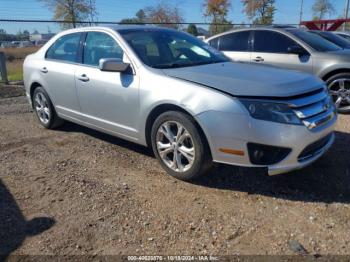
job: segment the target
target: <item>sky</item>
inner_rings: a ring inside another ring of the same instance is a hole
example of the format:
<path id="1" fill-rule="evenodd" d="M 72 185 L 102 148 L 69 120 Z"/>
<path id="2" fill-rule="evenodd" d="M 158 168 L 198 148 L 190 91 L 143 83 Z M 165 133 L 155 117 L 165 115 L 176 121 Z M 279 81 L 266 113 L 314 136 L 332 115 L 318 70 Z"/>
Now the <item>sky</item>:
<path id="1" fill-rule="evenodd" d="M 53 13 L 41 2 L 37 0 L 0 0 L 0 19 L 39 19 L 48 20 L 52 19 Z M 118 21 L 124 18 L 133 17 L 136 12 L 143 7 L 158 4 L 161 0 L 96 0 L 96 5 L 99 21 Z M 281 24 L 298 24 L 302 0 L 276 0 L 276 11 L 274 23 Z M 203 4 L 204 0 L 162 0 L 178 5 L 186 22 L 196 23 L 197 22 L 210 22 L 203 17 Z M 13 23 L 0 21 L 0 28 L 4 29 L 9 33 L 16 33 L 21 30 L 27 30 L 30 32 L 37 30 L 43 34 L 49 31 L 56 32 L 60 30 L 57 24 L 45 23 Z M 235 23 L 249 23 L 243 12 L 243 7 L 240 0 L 231 0 L 232 5 L 227 19 Z M 344 14 L 345 4 L 346 0 L 331 0 L 336 10 L 335 14 L 328 18 L 336 18 Z M 315 0 L 304 0 L 303 14 L 303 20 L 312 20 L 312 6 Z"/>

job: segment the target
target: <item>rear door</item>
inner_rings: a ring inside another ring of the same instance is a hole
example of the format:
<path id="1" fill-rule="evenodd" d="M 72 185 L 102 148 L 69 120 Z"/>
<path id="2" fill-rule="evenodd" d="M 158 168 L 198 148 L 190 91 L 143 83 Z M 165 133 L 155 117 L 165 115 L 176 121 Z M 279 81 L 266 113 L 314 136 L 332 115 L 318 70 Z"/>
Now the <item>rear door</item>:
<path id="1" fill-rule="evenodd" d="M 250 39 L 251 31 L 238 31 L 240 32 L 235 32 L 227 34 L 224 35 L 219 37 L 218 48 L 221 51 L 227 56 L 233 60 L 233 61 L 240 62 L 250 62 L 251 60 L 251 56 Z"/>
<path id="2" fill-rule="evenodd" d="M 45 56 L 45 60 L 42 61 L 39 69 L 42 79 L 44 79 L 44 86 L 49 94 L 51 99 L 53 102 L 58 113 L 69 115 L 71 110 L 78 111 L 80 110 L 77 98 L 74 75 L 75 71 L 78 67 L 79 47 L 82 35 L 81 33 L 74 33 L 65 35 L 58 39 L 48 50 Z"/>
<path id="3" fill-rule="evenodd" d="M 310 54 L 305 50 L 305 55 L 292 54 L 288 52 L 289 47 L 298 46 L 302 47 L 296 42 L 288 36 L 278 32 L 266 30 L 254 30 L 253 37 L 253 51 L 251 57 L 251 61 L 254 63 L 258 63 L 272 65 L 283 68 L 297 70 L 306 72 L 313 73 L 313 67 L 312 58 Z"/>

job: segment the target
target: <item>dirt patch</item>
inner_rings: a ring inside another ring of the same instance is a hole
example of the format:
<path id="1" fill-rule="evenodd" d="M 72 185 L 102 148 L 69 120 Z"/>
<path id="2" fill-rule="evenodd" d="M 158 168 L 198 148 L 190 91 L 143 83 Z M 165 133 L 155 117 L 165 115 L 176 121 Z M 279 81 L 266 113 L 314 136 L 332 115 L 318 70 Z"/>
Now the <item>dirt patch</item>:
<path id="1" fill-rule="evenodd" d="M 23 96 L 25 95 L 25 91 L 23 86 L 21 85 L 4 85 L 0 84 L 0 99 L 3 98 L 7 98 L 14 97 Z"/>
<path id="2" fill-rule="evenodd" d="M 335 145 L 322 159 L 305 169 L 285 175 L 269 177 L 257 170 L 224 166 L 220 166 L 209 175 L 193 183 L 180 182 L 166 175 L 148 149 L 74 124 L 67 124 L 57 131 L 45 130 L 39 125 L 24 96 L 10 98 L 5 89 L 16 95 L 20 94 L 9 87 L 1 90 L 0 109 L 0 218 L 0 251 L 15 254 L 177 254 L 296 254 L 299 249 L 312 254 L 349 254 L 350 246 L 350 167 L 350 116 L 339 116 Z"/>

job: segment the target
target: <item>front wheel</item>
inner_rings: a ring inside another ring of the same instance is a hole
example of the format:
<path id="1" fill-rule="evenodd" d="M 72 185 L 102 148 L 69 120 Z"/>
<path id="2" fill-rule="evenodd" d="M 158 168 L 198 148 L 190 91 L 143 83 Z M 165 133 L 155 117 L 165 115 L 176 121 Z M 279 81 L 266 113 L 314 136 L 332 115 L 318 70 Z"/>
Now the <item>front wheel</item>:
<path id="1" fill-rule="evenodd" d="M 153 125 L 151 135 L 152 146 L 154 153 L 162 166 L 169 174 L 176 178 L 187 181 L 191 180 L 207 173 L 213 164 L 209 147 L 203 133 L 201 131 L 195 122 L 193 118 L 183 113 L 175 111 L 170 111 L 162 114 L 156 119 Z"/>
<path id="2" fill-rule="evenodd" d="M 339 113 L 350 113 L 350 73 L 341 73 L 335 75 L 331 77 L 326 81 L 330 94 L 331 95 Z"/>

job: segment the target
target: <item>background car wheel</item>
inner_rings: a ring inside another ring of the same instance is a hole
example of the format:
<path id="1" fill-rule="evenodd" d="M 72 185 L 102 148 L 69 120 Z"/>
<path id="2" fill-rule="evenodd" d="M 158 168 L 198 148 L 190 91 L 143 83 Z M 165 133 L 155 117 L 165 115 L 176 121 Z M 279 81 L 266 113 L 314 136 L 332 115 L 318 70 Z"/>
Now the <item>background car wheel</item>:
<path id="1" fill-rule="evenodd" d="M 330 93 L 337 108 L 339 113 L 350 113 L 350 73 L 341 73 L 333 76 L 329 78 L 326 82 Z"/>
<path id="2" fill-rule="evenodd" d="M 151 138 L 153 151 L 163 168 L 172 176 L 182 180 L 188 181 L 207 173 L 213 164 L 212 158 L 208 144 L 204 135 L 195 122 L 193 118 L 183 113 L 175 111 L 170 111 L 162 114 L 156 119 L 152 127 Z"/>
<path id="3" fill-rule="evenodd" d="M 32 99 L 33 103 L 33 107 L 35 111 L 39 121 L 41 125 L 48 129 L 53 129 L 63 124 L 63 120 L 58 117 L 56 112 L 48 95 L 45 90 L 41 87 L 37 87 L 34 91 Z"/>

